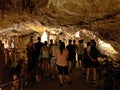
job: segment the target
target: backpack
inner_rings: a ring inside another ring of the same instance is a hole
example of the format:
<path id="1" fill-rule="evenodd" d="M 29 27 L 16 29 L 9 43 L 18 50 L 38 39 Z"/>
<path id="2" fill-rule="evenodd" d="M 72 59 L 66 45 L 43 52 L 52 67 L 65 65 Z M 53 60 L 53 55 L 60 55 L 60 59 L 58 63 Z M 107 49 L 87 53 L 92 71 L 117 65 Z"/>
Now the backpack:
<path id="1" fill-rule="evenodd" d="M 89 59 L 89 57 L 87 53 L 87 48 L 85 48 L 83 54 L 83 61 L 85 59 Z"/>
<path id="2" fill-rule="evenodd" d="M 99 52 L 97 48 L 95 47 L 91 47 L 90 52 L 90 54 L 93 59 L 97 59 L 99 56 Z"/>

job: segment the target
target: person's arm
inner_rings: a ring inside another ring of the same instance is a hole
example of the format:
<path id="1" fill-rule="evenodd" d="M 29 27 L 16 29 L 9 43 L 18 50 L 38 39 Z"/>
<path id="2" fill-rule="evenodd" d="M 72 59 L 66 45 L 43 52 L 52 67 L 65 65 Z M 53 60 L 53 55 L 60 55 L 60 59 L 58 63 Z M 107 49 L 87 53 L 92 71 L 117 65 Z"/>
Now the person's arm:
<path id="1" fill-rule="evenodd" d="M 68 50 L 66 48 L 66 56 L 68 60 Z"/>
<path id="2" fill-rule="evenodd" d="M 87 54 L 90 59 L 94 62 L 96 62 L 96 60 L 92 58 L 89 52 L 90 52 L 90 47 L 88 47 L 87 50 Z"/>
<path id="3" fill-rule="evenodd" d="M 89 52 L 87 50 L 87 54 L 90 59 L 94 62 L 97 61 L 91 57 Z"/>
<path id="4" fill-rule="evenodd" d="M 52 57 L 52 53 L 51 48 L 49 48 L 49 53 L 51 59 Z"/>
<path id="5" fill-rule="evenodd" d="M 56 60 L 58 57 L 58 53 L 57 55 L 58 51 L 57 49 L 55 52 L 55 54 Z"/>
<path id="6" fill-rule="evenodd" d="M 42 53 L 42 47 L 39 52 L 40 52 L 39 55 L 38 61 L 42 60 L 41 59 Z"/>

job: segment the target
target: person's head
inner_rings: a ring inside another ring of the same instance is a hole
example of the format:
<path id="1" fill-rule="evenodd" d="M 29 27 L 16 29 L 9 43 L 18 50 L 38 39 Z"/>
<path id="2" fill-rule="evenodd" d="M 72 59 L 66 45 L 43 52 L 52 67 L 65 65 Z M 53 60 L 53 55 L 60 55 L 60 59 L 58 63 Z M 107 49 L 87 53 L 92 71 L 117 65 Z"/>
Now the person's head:
<path id="1" fill-rule="evenodd" d="M 30 37 L 30 42 L 33 42 L 33 36 Z"/>
<path id="2" fill-rule="evenodd" d="M 41 39 L 41 37 L 38 37 L 37 40 L 40 41 Z"/>
<path id="3" fill-rule="evenodd" d="M 91 47 L 92 46 L 96 46 L 96 42 L 93 38 L 90 42 Z"/>
<path id="4" fill-rule="evenodd" d="M 62 40 L 59 40 L 59 44 L 61 44 Z"/>
<path id="5" fill-rule="evenodd" d="M 63 40 L 59 40 L 58 43 L 60 45 L 62 41 Z"/>
<path id="6" fill-rule="evenodd" d="M 53 41 L 54 40 L 50 39 L 50 43 L 53 43 Z"/>
<path id="7" fill-rule="evenodd" d="M 69 41 L 69 44 L 73 43 L 72 42 L 71 38 Z"/>
<path id="8" fill-rule="evenodd" d="M 46 45 L 48 44 L 46 40 L 44 43 L 44 46 L 48 46 Z"/>
<path id="9" fill-rule="evenodd" d="M 84 39 L 83 40 L 82 38 L 81 43 L 84 43 Z"/>
<path id="10" fill-rule="evenodd" d="M 90 46 L 90 42 L 87 42 L 87 47 Z"/>
<path id="11" fill-rule="evenodd" d="M 78 41 L 80 42 L 78 43 L 84 43 L 84 40 L 82 39 Z"/>

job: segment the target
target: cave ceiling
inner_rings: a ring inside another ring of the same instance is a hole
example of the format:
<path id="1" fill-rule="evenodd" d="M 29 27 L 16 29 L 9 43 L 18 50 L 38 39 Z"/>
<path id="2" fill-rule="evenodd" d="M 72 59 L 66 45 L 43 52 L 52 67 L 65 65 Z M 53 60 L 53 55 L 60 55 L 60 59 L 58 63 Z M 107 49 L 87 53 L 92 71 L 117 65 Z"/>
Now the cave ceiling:
<path id="1" fill-rule="evenodd" d="M 120 17 L 120 0 L 0 0 L 0 9 L 1 17 L 5 18 L 4 19 L 4 22 L 3 19 L 0 23 L 0 26 L 3 27 L 7 25 L 8 22 L 8 26 L 9 25 L 13 23 L 18 23 L 28 21 L 35 19 L 41 23 L 43 25 L 60 27 L 59 26 L 67 27 L 72 26 L 77 26 L 81 28 L 86 28 L 99 31 L 102 36 L 102 33 L 107 30 L 108 31 L 119 31 Z M 4 13 L 4 15 L 2 15 L 2 10 Z M 29 9 L 32 8 L 31 10 Z"/>
<path id="2" fill-rule="evenodd" d="M 98 33 L 98 37 L 107 41 L 112 42 L 114 46 L 118 46 L 114 48 L 120 49 L 120 37 L 119 39 L 120 33 L 120 0 L 0 0 L 0 29 L 2 30 L 5 28 L 7 28 L 14 24 L 19 24 L 34 30 L 44 31 L 46 29 L 51 27 L 60 28 L 69 33 L 74 33 L 79 30 L 84 29 L 86 29 L 97 32 Z"/>

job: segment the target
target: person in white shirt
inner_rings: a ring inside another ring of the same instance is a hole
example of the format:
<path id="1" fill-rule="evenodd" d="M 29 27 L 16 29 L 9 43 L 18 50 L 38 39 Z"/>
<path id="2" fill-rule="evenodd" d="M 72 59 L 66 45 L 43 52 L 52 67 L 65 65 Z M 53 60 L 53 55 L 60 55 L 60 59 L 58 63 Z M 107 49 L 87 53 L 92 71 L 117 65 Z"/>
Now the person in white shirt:
<path id="1" fill-rule="evenodd" d="M 49 65 L 50 67 L 49 63 L 50 61 L 51 49 L 46 45 L 48 44 L 46 40 L 44 44 L 44 45 L 41 49 L 41 53 L 40 51 L 42 63 L 42 68 L 45 74 L 47 75 L 51 74 L 50 73 Z"/>
<path id="2" fill-rule="evenodd" d="M 56 52 L 55 52 L 59 47 L 56 41 L 55 44 L 53 44 L 50 48 L 52 53 L 50 54 L 52 54 L 51 59 L 51 65 L 52 77 L 54 79 L 56 75 L 56 57 L 55 56 Z"/>
<path id="3" fill-rule="evenodd" d="M 84 46 L 84 40 L 82 39 L 83 40 L 79 40 L 79 45 L 78 43 L 77 48 L 78 60 L 78 64 L 79 70 L 82 66 L 83 62 L 83 58 Z"/>

